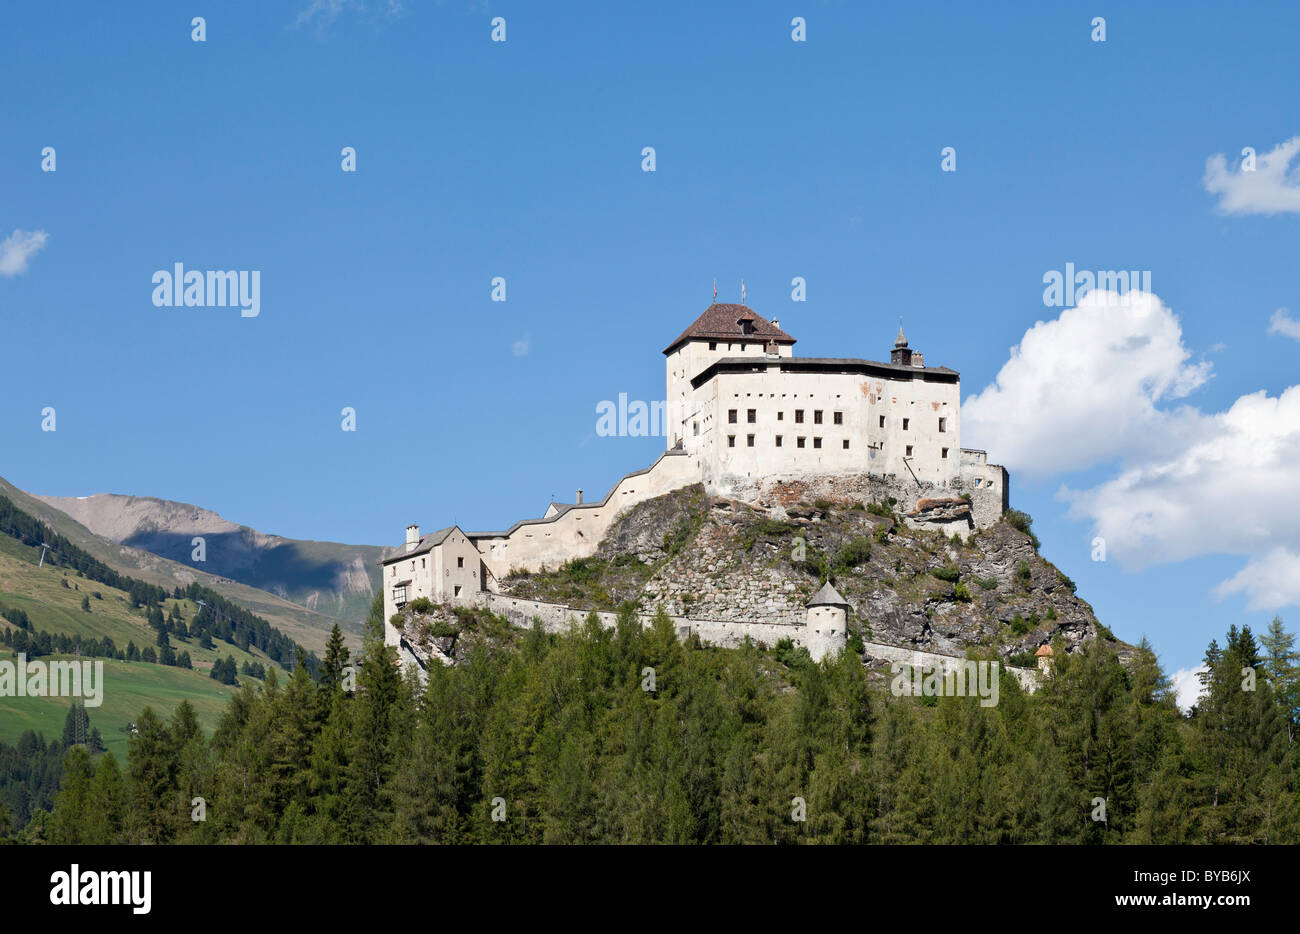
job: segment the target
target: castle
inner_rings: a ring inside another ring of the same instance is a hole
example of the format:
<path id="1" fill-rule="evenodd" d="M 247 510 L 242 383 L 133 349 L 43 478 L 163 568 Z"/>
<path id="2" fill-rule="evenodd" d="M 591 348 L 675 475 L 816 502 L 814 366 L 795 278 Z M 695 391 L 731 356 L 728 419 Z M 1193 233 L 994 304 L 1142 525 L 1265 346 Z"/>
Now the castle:
<path id="1" fill-rule="evenodd" d="M 502 532 L 466 532 L 455 526 L 422 536 L 417 525 L 408 526 L 404 544 L 382 560 L 385 619 L 419 596 L 439 602 L 479 602 L 500 592 L 498 582 L 514 569 L 534 571 L 592 555 L 618 514 L 638 503 L 699 482 L 708 494 L 781 508 L 782 492 L 877 501 L 893 500 L 910 525 L 963 536 L 998 521 L 1008 505 L 1008 475 L 1003 467 L 988 463 L 985 452 L 960 448 L 960 374 L 945 367 L 926 367 L 922 353 L 911 348 L 900 326 L 888 363 L 852 358 L 795 358 L 795 338 L 745 305 L 713 303 L 665 349 L 667 384 L 667 449 L 649 468 L 627 474 L 598 502 L 551 503 L 541 518 L 521 520 Z M 819 620 L 844 601 L 832 589 L 809 607 L 809 638 L 814 614 Z M 396 631 L 388 633 L 392 645 L 401 643 Z M 843 620 L 839 618 L 838 641 L 844 638 Z"/>

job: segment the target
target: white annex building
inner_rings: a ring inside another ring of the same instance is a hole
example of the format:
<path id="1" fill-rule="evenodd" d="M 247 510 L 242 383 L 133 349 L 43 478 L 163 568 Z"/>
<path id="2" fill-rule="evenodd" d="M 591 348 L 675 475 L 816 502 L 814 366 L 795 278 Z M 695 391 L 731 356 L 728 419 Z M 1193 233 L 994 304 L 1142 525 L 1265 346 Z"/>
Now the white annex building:
<path id="1" fill-rule="evenodd" d="M 623 476 L 600 502 L 552 503 L 541 518 L 521 520 L 502 532 L 466 532 L 455 526 L 421 536 L 417 526 L 408 526 L 405 543 L 383 560 L 385 619 L 417 596 L 440 602 L 477 599 L 476 594 L 493 591 L 511 569 L 536 570 L 592 554 L 620 512 L 640 502 L 700 482 L 709 494 L 772 505 L 772 493 L 794 484 L 810 494 L 870 501 L 892 499 L 910 524 L 962 535 L 997 522 L 1009 504 L 1006 469 L 988 462 L 984 452 L 960 448 L 960 374 L 945 367 L 928 367 L 899 330 L 887 363 L 855 358 L 801 358 L 793 355 L 795 338 L 745 305 L 713 303 L 665 349 L 667 377 L 667 450 L 648 468 Z"/>

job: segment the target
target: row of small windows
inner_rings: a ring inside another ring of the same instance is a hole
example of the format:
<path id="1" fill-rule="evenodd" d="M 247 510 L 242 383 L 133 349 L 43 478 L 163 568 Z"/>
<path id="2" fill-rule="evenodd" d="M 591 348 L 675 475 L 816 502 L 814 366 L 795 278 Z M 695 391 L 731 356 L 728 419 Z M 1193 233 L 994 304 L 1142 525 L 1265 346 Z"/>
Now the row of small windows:
<path id="1" fill-rule="evenodd" d="M 746 447 L 752 448 L 756 446 L 756 434 L 746 434 Z M 803 436 L 796 436 L 796 447 L 801 449 L 806 447 L 807 438 Z M 823 440 L 821 437 L 812 437 L 813 449 L 821 449 Z M 780 448 L 784 446 L 782 435 L 774 435 L 774 446 Z M 914 445 L 905 445 L 905 457 L 914 457 Z M 728 435 L 728 448 L 736 447 L 736 435 Z M 941 459 L 948 459 L 950 449 L 944 446 L 941 450 Z M 842 450 L 850 449 L 850 439 L 842 439 Z"/>
<path id="2" fill-rule="evenodd" d="M 746 409 L 746 422 L 754 425 L 757 421 L 757 409 Z M 813 424 L 824 424 L 824 410 L 813 410 Z M 797 408 L 794 412 L 794 423 L 805 423 L 805 410 Z M 738 422 L 738 409 L 729 409 L 728 414 L 728 422 L 734 424 Z M 833 416 L 833 425 L 843 425 L 843 411 L 834 411 Z M 777 421 L 784 421 L 784 411 L 777 411 Z"/>
<path id="3" fill-rule="evenodd" d="M 751 424 L 757 424 L 757 409 L 746 409 L 746 423 Z M 728 423 L 733 424 L 739 423 L 739 409 L 728 409 Z M 799 424 L 805 423 L 805 410 L 797 408 L 794 412 L 794 423 Z M 813 410 L 813 424 L 824 424 L 824 410 Z M 833 411 L 833 425 L 843 425 L 843 411 Z M 946 432 L 947 417 L 939 417 L 938 422 L 938 432 Z M 904 431 L 910 430 L 910 418 L 902 418 L 902 427 Z M 879 418 L 879 427 L 884 428 L 886 424 L 886 416 L 882 415 Z M 777 411 L 777 421 L 784 421 L 784 411 Z"/>
<path id="4" fill-rule="evenodd" d="M 797 436 L 796 441 L 796 447 L 801 449 L 806 447 L 807 436 Z M 747 434 L 746 439 L 746 447 L 752 448 L 756 446 L 754 434 Z M 813 449 L 821 449 L 823 440 L 821 437 L 812 437 Z M 784 436 L 780 435 L 774 435 L 775 447 L 783 447 Z M 728 447 L 734 448 L 736 444 L 736 435 L 728 435 Z M 842 439 L 842 449 L 847 450 L 851 447 L 849 439 Z"/>
<path id="5" fill-rule="evenodd" d="M 944 432 L 948 431 L 948 419 L 944 418 L 939 420 L 939 431 Z M 905 432 L 911 430 L 911 419 L 904 419 L 902 422 L 902 428 Z M 880 415 L 880 427 L 885 428 L 885 415 Z"/>

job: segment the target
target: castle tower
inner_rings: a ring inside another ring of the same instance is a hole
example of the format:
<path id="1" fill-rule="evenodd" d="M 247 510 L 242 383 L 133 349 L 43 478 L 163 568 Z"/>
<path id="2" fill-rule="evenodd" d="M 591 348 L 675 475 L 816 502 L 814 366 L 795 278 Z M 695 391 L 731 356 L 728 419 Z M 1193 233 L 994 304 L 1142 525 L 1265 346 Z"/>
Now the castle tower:
<path id="1" fill-rule="evenodd" d="M 1035 654 L 1039 671 L 1044 675 L 1050 674 L 1052 661 L 1053 651 L 1050 645 L 1044 644 L 1039 648 Z"/>
<path id="2" fill-rule="evenodd" d="M 847 614 L 849 606 L 828 580 L 807 605 L 805 645 L 814 661 L 820 661 L 825 657 L 839 654 L 845 648 L 847 639 Z"/>
<path id="3" fill-rule="evenodd" d="M 795 339 L 780 328 L 776 321 L 769 321 L 744 304 L 719 303 L 715 301 L 663 351 L 666 358 L 667 388 L 665 416 L 668 422 L 667 449 L 682 447 L 689 451 L 696 450 L 702 430 L 707 434 L 707 426 L 702 424 L 705 418 L 693 396 L 692 380 L 711 364 L 724 359 L 750 358 L 761 362 L 774 355 L 777 359 L 790 357 Z"/>
<path id="4" fill-rule="evenodd" d="M 897 365 L 912 365 L 913 350 L 909 349 L 908 342 L 904 334 L 900 319 L 900 328 L 893 348 L 891 352 L 891 363 Z"/>

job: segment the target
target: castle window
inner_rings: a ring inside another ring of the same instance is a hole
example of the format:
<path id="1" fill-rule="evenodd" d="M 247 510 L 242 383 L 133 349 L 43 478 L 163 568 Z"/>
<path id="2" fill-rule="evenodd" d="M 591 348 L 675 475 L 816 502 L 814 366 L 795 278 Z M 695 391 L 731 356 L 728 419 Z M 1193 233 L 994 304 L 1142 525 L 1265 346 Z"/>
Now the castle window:
<path id="1" fill-rule="evenodd" d="M 737 422 L 737 414 L 738 414 L 736 409 L 730 409 L 728 412 L 728 422 L 733 424 Z"/>
<path id="2" fill-rule="evenodd" d="M 846 450 L 850 448 L 850 443 L 849 439 L 844 439 L 842 443 L 842 448 Z"/>
<path id="3" fill-rule="evenodd" d="M 396 567 L 394 564 L 391 568 L 391 572 L 390 577 L 395 577 L 396 571 Z"/>
<path id="4" fill-rule="evenodd" d="M 946 432 L 946 418 L 942 417 L 939 420 L 939 432 Z"/>
<path id="5" fill-rule="evenodd" d="M 459 598 L 462 589 L 461 585 L 454 585 L 454 596 Z"/>
<path id="6" fill-rule="evenodd" d="M 751 448 L 755 446 L 755 434 L 747 434 L 747 447 L 751 447 Z"/>
<path id="7" fill-rule="evenodd" d="M 814 410 L 814 424 L 823 424 L 823 410 Z"/>
<path id="8" fill-rule="evenodd" d="M 980 478 L 976 478 L 974 481 L 974 486 L 978 489 L 981 485 L 981 481 L 982 482 Z"/>
<path id="9" fill-rule="evenodd" d="M 709 351 L 716 351 L 717 347 L 717 342 L 709 342 Z"/>
<path id="10" fill-rule="evenodd" d="M 407 588 L 405 584 L 394 586 L 393 593 L 394 603 L 399 609 L 405 605 L 407 601 Z"/>
<path id="11" fill-rule="evenodd" d="M 457 568 L 464 568 L 464 558 L 465 557 L 461 556 L 457 558 Z"/>
<path id="12" fill-rule="evenodd" d="M 833 423 L 836 425 L 843 425 L 843 414 L 840 410 L 833 413 Z"/>
<path id="13" fill-rule="evenodd" d="M 941 457 L 944 459 L 948 458 L 949 453 L 949 449 L 945 447 L 941 449 Z"/>
<path id="14" fill-rule="evenodd" d="M 779 435 L 775 435 L 775 447 L 782 447 L 783 440 L 783 436 Z"/>
<path id="15" fill-rule="evenodd" d="M 779 421 L 783 421 L 784 413 L 783 411 L 778 411 L 777 416 L 777 420 Z"/>
<path id="16" fill-rule="evenodd" d="M 804 419 L 804 410 L 795 410 L 795 423 L 803 423 Z"/>
<path id="17" fill-rule="evenodd" d="M 426 560 L 425 558 L 421 558 L 421 567 L 424 568 L 428 565 L 426 565 Z"/>
<path id="18" fill-rule="evenodd" d="M 814 437 L 813 441 L 813 445 L 814 449 L 820 449 L 822 445 L 822 439 L 819 437 Z"/>
<path id="19" fill-rule="evenodd" d="M 905 451 L 905 456 L 910 457 L 913 455 L 913 445 L 907 445 Z"/>
<path id="20" fill-rule="evenodd" d="M 904 431 L 909 430 L 910 424 L 910 418 L 903 418 L 902 423 L 902 427 Z"/>
<path id="21" fill-rule="evenodd" d="M 747 419 L 748 423 L 752 424 L 756 423 L 756 409 L 747 409 Z"/>
<path id="22" fill-rule="evenodd" d="M 805 437 L 797 437 L 797 448 L 801 448 L 801 449 L 805 447 Z"/>
<path id="23" fill-rule="evenodd" d="M 693 434 L 698 436 L 699 432 L 699 425 L 698 421 L 693 422 Z"/>
<path id="24" fill-rule="evenodd" d="M 884 429 L 886 422 L 886 417 L 882 415 L 883 416 L 879 416 L 879 427 Z"/>
<path id="25" fill-rule="evenodd" d="M 735 444 L 735 435 L 728 435 L 728 447 L 734 448 Z"/>

